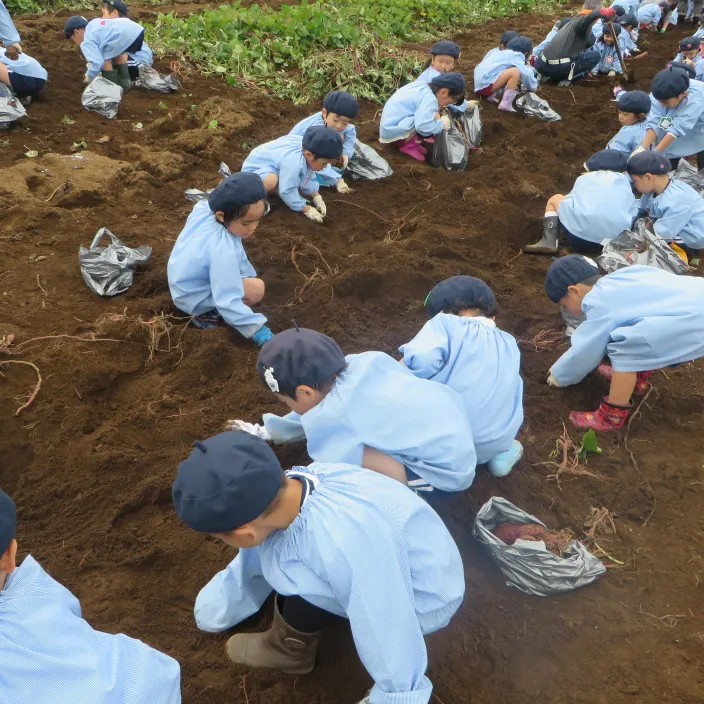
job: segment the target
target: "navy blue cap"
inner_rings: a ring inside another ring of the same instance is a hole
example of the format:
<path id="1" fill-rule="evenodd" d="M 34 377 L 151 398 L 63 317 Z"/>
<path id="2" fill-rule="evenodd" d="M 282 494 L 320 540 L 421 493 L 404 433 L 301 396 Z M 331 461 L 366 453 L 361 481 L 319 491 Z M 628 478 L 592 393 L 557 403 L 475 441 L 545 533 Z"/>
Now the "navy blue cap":
<path id="1" fill-rule="evenodd" d="M 14 502 L 5 492 L 0 489 L 0 556 L 6 551 L 16 534 L 16 510 Z"/>
<path id="2" fill-rule="evenodd" d="M 176 478 L 172 486 L 172 497 L 175 510 L 184 523 L 194 530 L 206 533 L 223 533 L 232 531 L 256 519 L 271 505 L 281 486 L 282 480 L 282 470 L 276 455 L 264 440 L 243 431 L 228 431 L 195 443 L 189 457 L 179 465 Z"/>
<path id="3" fill-rule="evenodd" d="M 508 43 L 507 48 L 509 50 L 516 51 L 525 54 L 529 54 L 532 52 L 533 48 L 532 40 L 528 37 L 524 36 L 517 36 Z"/>
<path id="4" fill-rule="evenodd" d="M 651 101 L 649 95 L 643 91 L 623 91 L 617 95 L 616 101 L 618 110 L 625 112 L 637 114 L 643 113 L 648 114 L 651 108 Z"/>
<path id="5" fill-rule="evenodd" d="M 500 40 L 500 44 L 507 47 L 510 41 L 514 39 L 519 36 L 518 32 L 511 30 L 507 30 L 502 33 Z"/>
<path id="6" fill-rule="evenodd" d="M 81 16 L 71 16 L 66 22 L 64 26 L 64 34 L 67 39 L 71 39 L 71 38 L 76 30 L 85 28 L 88 24 L 88 20 Z"/>
<path id="7" fill-rule="evenodd" d="M 688 51 L 692 50 L 699 49 L 701 45 L 701 39 L 695 36 L 691 36 L 684 39 L 680 41 L 679 47 L 680 51 Z"/>
<path id="8" fill-rule="evenodd" d="M 211 211 L 216 212 L 220 211 L 227 213 L 241 206 L 248 205 L 267 198 L 267 192 L 260 175 L 248 172 L 239 172 L 229 176 L 218 185 L 209 195 L 208 202 Z"/>
<path id="9" fill-rule="evenodd" d="M 559 303 L 560 299 L 566 295 L 568 287 L 582 282 L 592 277 L 600 274 L 597 264 L 592 260 L 582 255 L 571 254 L 554 260 L 547 272 L 544 285 L 546 294 L 555 303 Z"/>
<path id="10" fill-rule="evenodd" d="M 560 20 L 557 24 L 558 30 L 564 28 L 567 24 L 571 23 L 573 18 L 569 17 Z"/>
<path id="11" fill-rule="evenodd" d="M 112 7 L 124 16 L 128 16 L 128 7 L 126 3 L 121 0 L 101 0 L 106 4 Z"/>
<path id="12" fill-rule="evenodd" d="M 617 17 L 623 16 L 626 12 L 624 7 L 620 5 L 613 5 L 612 4 L 611 9 L 613 9 L 616 14 Z"/>
<path id="13" fill-rule="evenodd" d="M 441 41 L 436 43 L 431 47 L 430 52 L 431 55 L 446 55 L 456 59 L 460 58 L 461 50 L 459 45 L 451 41 Z"/>
<path id="14" fill-rule="evenodd" d="M 617 24 L 616 25 L 610 24 L 603 24 L 603 35 L 609 35 L 615 38 L 619 36 L 622 30 L 621 26 Z"/>
<path id="15" fill-rule="evenodd" d="M 681 67 L 675 66 L 674 63 L 669 67 L 655 75 L 651 83 L 651 91 L 654 97 L 658 100 L 665 100 L 676 97 L 689 90 L 690 80 L 689 73 Z"/>
<path id="16" fill-rule="evenodd" d="M 696 71 L 695 67 L 688 63 L 684 62 L 675 61 L 671 61 L 666 64 L 666 68 L 673 68 L 685 72 L 690 78 L 690 80 L 696 79 Z"/>
<path id="17" fill-rule="evenodd" d="M 273 393 L 295 393 L 295 389 L 300 385 L 315 386 L 328 380 L 346 367 L 345 356 L 336 341 L 321 333 L 305 328 L 297 328 L 284 331 L 273 336 L 261 349 L 257 362 L 257 372 Z"/>
<path id="18" fill-rule="evenodd" d="M 656 175 L 664 175 L 669 173 L 672 169 L 671 160 L 662 153 L 656 150 L 648 150 L 634 155 L 629 159 L 627 167 L 628 173 L 632 175 L 643 175 L 648 173 Z"/>
<path id="19" fill-rule="evenodd" d="M 303 136 L 302 145 L 303 149 L 312 152 L 317 158 L 330 159 L 336 159 L 341 156 L 343 149 L 343 144 L 341 136 L 333 129 L 323 126 L 314 126 L 308 128 Z"/>
<path id="20" fill-rule="evenodd" d="M 466 89 L 466 85 L 465 80 L 462 74 L 455 72 L 449 72 L 447 73 L 442 73 L 431 80 L 431 84 L 441 88 L 447 88 L 452 93 L 464 93 Z"/>
<path id="21" fill-rule="evenodd" d="M 598 152 L 591 156 L 586 162 L 586 168 L 591 172 L 601 170 L 619 172 L 625 172 L 628 158 L 628 153 L 610 149 L 606 149 Z"/>
<path id="22" fill-rule="evenodd" d="M 630 13 L 625 15 L 617 20 L 620 25 L 625 27 L 626 26 L 631 26 L 636 27 L 638 24 L 638 20 L 635 14 Z"/>
<path id="23" fill-rule="evenodd" d="M 424 304 L 430 316 L 434 316 L 443 311 L 452 308 L 479 308 L 485 316 L 495 316 L 497 308 L 495 296 L 487 284 L 480 279 L 470 276 L 454 276 L 439 283 L 429 292 Z"/>
<path id="24" fill-rule="evenodd" d="M 353 120 L 358 114 L 359 110 L 359 105 L 357 99 L 347 91 L 332 91 L 326 96 L 323 102 L 323 108 L 328 111 Z"/>

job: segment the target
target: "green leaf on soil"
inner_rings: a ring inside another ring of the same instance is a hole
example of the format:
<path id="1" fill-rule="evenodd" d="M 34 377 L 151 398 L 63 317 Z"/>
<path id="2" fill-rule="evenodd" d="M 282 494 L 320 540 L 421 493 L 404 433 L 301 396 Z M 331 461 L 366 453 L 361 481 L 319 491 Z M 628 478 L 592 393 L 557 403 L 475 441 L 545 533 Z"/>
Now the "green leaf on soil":
<path id="1" fill-rule="evenodd" d="M 30 150 L 25 153 L 26 158 L 35 158 L 39 156 L 39 152 L 35 150 Z"/>
<path id="2" fill-rule="evenodd" d="M 66 115 L 65 114 L 61 121 L 61 124 L 69 126 L 75 124 L 75 120 Z"/>
<path id="3" fill-rule="evenodd" d="M 208 129 L 216 129 L 218 126 L 218 121 L 214 119 L 215 120 L 211 120 L 208 124 Z"/>
<path id="4" fill-rule="evenodd" d="M 585 433 L 582 439 L 582 443 L 579 452 L 579 458 L 583 459 L 590 453 L 601 455 L 604 451 L 598 446 L 596 433 L 592 428 Z"/>
<path id="5" fill-rule="evenodd" d="M 158 107 L 163 110 L 167 110 L 168 108 L 168 107 L 164 102 L 160 102 Z"/>

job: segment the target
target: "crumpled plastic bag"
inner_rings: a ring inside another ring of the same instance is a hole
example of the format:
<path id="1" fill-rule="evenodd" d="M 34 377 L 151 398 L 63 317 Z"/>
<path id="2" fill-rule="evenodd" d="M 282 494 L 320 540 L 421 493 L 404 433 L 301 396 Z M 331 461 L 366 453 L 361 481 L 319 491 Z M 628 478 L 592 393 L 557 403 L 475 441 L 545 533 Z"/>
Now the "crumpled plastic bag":
<path id="1" fill-rule="evenodd" d="M 101 76 L 98 76 L 91 82 L 83 92 L 81 100 L 83 105 L 87 110 L 96 112 L 109 119 L 113 119 L 116 117 L 121 99 L 123 94 L 123 88 Z"/>
<path id="2" fill-rule="evenodd" d="M 347 166 L 346 172 L 352 180 L 377 180 L 391 176 L 393 172 L 388 162 L 371 147 L 357 140 L 355 140 L 354 153 Z"/>
<path id="3" fill-rule="evenodd" d="M 533 547 L 518 544 L 508 545 L 490 532 L 501 523 L 534 523 L 547 527 L 535 517 L 520 509 L 502 497 L 492 497 L 479 511 L 474 521 L 473 534 L 476 540 L 484 545 L 507 579 L 507 585 L 536 596 L 549 596 L 563 593 L 591 583 L 606 572 L 605 566 L 578 541 L 573 540 L 561 558 L 549 552 L 537 550 Z"/>
<path id="4" fill-rule="evenodd" d="M 449 130 L 444 130 L 435 135 L 433 149 L 430 163 L 433 167 L 440 168 L 450 171 L 461 171 L 466 168 L 469 156 L 469 149 L 468 140 L 460 126 L 460 122 L 456 118 L 451 118 L 451 125 Z"/>
<path id="5" fill-rule="evenodd" d="M 560 115 L 551 108 L 547 101 L 541 98 L 536 94 L 532 92 L 528 92 L 520 95 L 515 102 L 515 106 L 527 115 L 537 117 L 546 122 L 556 122 L 562 119 Z"/>
<path id="6" fill-rule="evenodd" d="M 611 273 L 619 269 L 635 265 L 651 266 L 676 274 L 683 274 L 690 270 L 686 262 L 671 248 L 665 240 L 657 236 L 649 226 L 651 220 L 642 218 L 636 221 L 632 230 L 625 230 L 615 238 L 604 242 L 603 247 L 603 253 L 596 260 L 600 267 L 607 273 Z"/>
<path id="7" fill-rule="evenodd" d="M 454 118 L 459 120 L 465 135 L 469 143 L 470 148 L 479 148 L 481 141 L 483 128 L 480 115 L 479 105 L 478 101 L 470 101 L 468 108 L 464 113 L 453 113 Z"/>
<path id="8" fill-rule="evenodd" d="M 135 249 L 128 247 L 118 238 L 105 228 L 101 228 L 95 236 L 89 248 L 79 246 L 79 262 L 82 276 L 86 284 L 92 291 L 101 296 L 112 296 L 125 292 L 132 285 L 134 273 L 138 266 L 146 264 L 152 255 L 152 248 L 148 246 L 140 246 Z M 103 235 L 108 235 L 112 243 L 106 247 L 98 247 Z"/>
<path id="9" fill-rule="evenodd" d="M 565 308 L 561 306 L 561 315 L 565 325 L 564 337 L 570 338 L 581 323 L 586 320 L 586 316 L 582 313 L 576 314 L 572 313 Z"/>
<path id="10" fill-rule="evenodd" d="M 26 110 L 20 99 L 16 97 L 10 88 L 6 84 L 0 83 L 0 130 L 6 130 L 16 121 L 26 116 Z"/>
<path id="11" fill-rule="evenodd" d="M 152 67 L 144 65 L 138 65 L 139 77 L 133 82 L 133 86 L 161 93 L 169 93 L 179 91 L 182 87 L 176 76 L 170 75 L 162 75 Z"/>
<path id="12" fill-rule="evenodd" d="M 692 165 L 685 159 L 681 159 L 675 172 L 674 178 L 688 184 L 704 197 L 704 170 L 698 171 L 696 167 Z"/>
<path id="13" fill-rule="evenodd" d="M 187 200 L 195 203 L 208 198 L 213 189 L 206 191 L 194 188 L 189 188 L 184 191 L 184 194 Z M 224 179 L 231 175 L 231 171 L 229 167 L 225 162 L 221 162 L 218 172 Z"/>

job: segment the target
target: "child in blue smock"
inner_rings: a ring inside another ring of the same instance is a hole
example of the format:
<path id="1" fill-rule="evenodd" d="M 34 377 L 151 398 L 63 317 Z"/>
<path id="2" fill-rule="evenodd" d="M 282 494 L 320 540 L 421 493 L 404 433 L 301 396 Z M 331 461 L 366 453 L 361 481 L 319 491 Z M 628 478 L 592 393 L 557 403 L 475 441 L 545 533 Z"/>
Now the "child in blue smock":
<path id="1" fill-rule="evenodd" d="M 652 31 L 656 31 L 663 16 L 663 8 L 668 4 L 657 0 L 646 0 L 636 11 L 636 15 L 639 23 L 640 29 L 648 29 Z"/>
<path id="2" fill-rule="evenodd" d="M 433 45 L 430 50 L 431 57 L 426 65 L 425 69 L 421 74 L 414 82 L 429 84 L 434 78 L 443 73 L 449 73 L 453 72 L 461 54 L 461 48 L 455 42 L 449 41 L 441 41 Z M 460 104 L 452 104 L 447 106 L 449 110 L 460 112 L 466 112 L 469 104 L 467 100 L 463 100 Z M 516 34 L 514 33 L 504 33 L 504 35 L 509 34 Z M 501 45 L 497 51 L 504 45 Z"/>
<path id="3" fill-rule="evenodd" d="M 528 63 L 528 59 L 532 51 L 532 42 L 528 37 L 520 36 L 510 41 L 506 50 L 487 54 L 481 62 L 475 67 L 474 76 L 474 85 L 476 93 L 492 102 L 499 102 L 496 93 L 503 89 L 503 97 L 499 104 L 499 109 L 509 112 L 517 112 L 513 107 L 513 102 L 518 95 L 519 83 L 528 91 L 535 91 L 538 87 L 538 80 L 534 70 Z"/>
<path id="4" fill-rule="evenodd" d="M 497 328 L 494 318 L 497 310 L 494 294 L 485 282 L 470 276 L 455 276 L 436 285 L 426 298 L 425 305 L 431 318 L 411 341 L 401 346 L 402 362 L 415 376 L 444 384 L 458 392 L 463 400 L 472 429 L 478 465 L 486 463 L 493 476 L 506 476 L 520 459 L 524 448 L 515 438 L 523 422 L 523 384 L 520 374 L 520 352 L 513 336 Z"/>
<path id="5" fill-rule="evenodd" d="M 243 432 L 226 432 L 196 443 L 190 455 L 179 467 L 172 489 L 174 509 L 191 529 L 213 536 L 239 551 L 234 560 L 203 587 L 195 601 L 195 622 L 202 631 L 217 633 L 233 628 L 258 612 L 271 593 L 275 591 L 273 624 L 266 632 L 252 632 L 249 627 L 227 639 L 226 654 L 236 665 L 277 670 L 296 676 L 311 673 L 331 614 L 348 619 L 358 655 L 373 681 L 373 688 L 360 704 L 375 702 L 429 704 L 433 686 L 426 674 L 428 659 L 424 636 L 445 627 L 458 609 L 464 596 L 464 570 L 458 548 L 438 514 L 415 494 L 387 477 L 347 464 L 315 463 L 283 472 L 277 457 L 264 441 Z M 340 677 L 347 675 L 343 663 Z"/>
<path id="6" fill-rule="evenodd" d="M 82 618 L 80 603 L 69 591 L 50 576 L 30 554 L 17 566 L 16 509 L 11 498 L 0 489 L 0 664 L 0 702 L 16 704 L 104 704 L 108 702 L 156 704 L 180 704 L 180 666 L 175 660 L 139 641 L 122 634 L 110 634 L 96 631 Z"/>
<path id="7" fill-rule="evenodd" d="M 345 356 L 335 341 L 321 333 L 304 329 L 293 329 L 278 334 L 261 350 L 256 369 L 266 386 L 293 411 L 283 418 L 269 413 L 263 416 L 264 427 L 233 420 L 231 427 L 244 429 L 277 443 L 306 439 L 308 455 L 317 462 L 350 463 L 385 474 L 420 491 L 461 491 L 469 487 L 474 477 L 477 458 L 470 424 L 461 397 L 449 387 L 415 377 L 412 372 L 383 352 L 368 352 Z"/>
<path id="8" fill-rule="evenodd" d="M 633 180 L 635 188 L 642 194 L 640 208 L 655 220 L 654 229 L 656 234 L 666 240 L 684 244 L 687 248 L 695 250 L 704 249 L 704 198 L 691 186 L 679 180 L 671 180 L 668 175 L 671 168 L 670 160 L 663 154 L 654 150 L 637 153 L 628 161 L 628 172 Z"/>
<path id="9" fill-rule="evenodd" d="M 623 73 L 622 67 L 618 57 L 618 50 L 615 44 L 621 32 L 620 25 L 604 25 L 601 36 L 595 43 L 595 48 L 599 53 L 600 59 L 598 64 L 591 72 L 592 75 L 603 74 L 613 77 L 618 73 Z"/>
<path id="10" fill-rule="evenodd" d="M 333 91 L 326 96 L 323 102 L 322 110 L 296 124 L 289 134 L 303 136 L 310 126 L 326 126 L 336 131 L 341 137 L 343 144 L 343 152 L 336 164 L 329 164 L 321 171 L 317 173 L 317 179 L 321 185 L 335 187 L 340 194 L 348 194 L 353 190 L 346 184 L 341 174 L 346 168 L 353 155 L 357 137 L 355 125 L 351 122 L 356 118 L 359 111 L 359 105 L 357 99 L 346 91 Z"/>
<path id="11" fill-rule="evenodd" d="M 649 95 L 643 91 L 630 91 L 620 90 L 616 96 L 616 106 L 618 110 L 618 118 L 622 128 L 609 142 L 606 148 L 619 151 L 629 156 L 643 141 L 647 127 L 646 122 L 651 104 Z"/>
<path id="12" fill-rule="evenodd" d="M 574 315 L 584 315 L 587 319 L 577 327 L 571 338 L 571 348 L 553 364 L 547 382 L 554 387 L 564 387 L 578 383 L 597 367 L 600 374 L 610 379 L 609 393 L 595 412 L 572 412 L 569 416 L 571 422 L 578 427 L 605 431 L 623 429 L 633 407 L 631 397 L 633 393 L 645 393 L 651 371 L 704 357 L 704 279 L 677 275 L 650 266 L 634 266 L 621 269 L 602 277 L 596 264 L 588 258 L 578 255 L 570 255 L 553 261 L 546 276 L 545 289 L 548 297 Z M 612 364 L 599 366 L 605 354 Z"/>
<path id="13" fill-rule="evenodd" d="M 260 346 L 272 337 L 266 317 L 250 308 L 262 300 L 265 290 L 264 282 L 256 276 L 256 271 L 247 258 L 242 241 L 252 236 L 269 209 L 266 190 L 259 176 L 248 173 L 238 173 L 230 176 L 214 189 L 207 200 L 196 204 L 176 242 L 169 258 L 167 269 L 169 287 L 175 305 L 184 312 L 194 317 L 193 322 L 196 326 L 206 328 L 218 325 L 223 321 Z"/>
<path id="14" fill-rule="evenodd" d="M 6 49 L 0 49 L 0 81 L 10 87 L 15 94 L 20 98 L 37 96 L 44 87 L 49 74 L 37 60 L 18 50 L 16 46 L 11 46 Z"/>
<path id="15" fill-rule="evenodd" d="M 422 141 L 433 142 L 433 136 L 450 129 L 451 123 L 449 116 L 440 113 L 444 108 L 464 100 L 466 87 L 464 77 L 456 72 L 445 72 L 436 76 L 428 83 L 413 82 L 398 89 L 383 107 L 380 123 L 380 142 L 396 144 L 401 152 L 419 161 L 425 161 L 427 150 Z"/>
<path id="16" fill-rule="evenodd" d="M 692 66 L 695 70 L 695 76 L 696 80 L 704 81 L 704 58 L 701 53 L 701 39 L 695 36 L 691 36 L 682 40 L 679 45 L 680 53 L 674 58 L 675 62 L 684 62 Z"/>
<path id="17" fill-rule="evenodd" d="M 20 44 L 20 36 L 3 1 L 0 0 L 0 40 L 5 47 L 14 46 L 21 49 Z"/>
<path id="18" fill-rule="evenodd" d="M 89 22 L 85 18 L 78 16 L 71 16 L 64 25 L 65 36 L 79 46 L 87 62 L 85 81 L 90 82 L 99 75 L 119 85 L 126 91 L 132 87 L 128 66 L 128 54 L 137 52 L 142 48 L 144 41 L 144 27 L 127 18 L 111 19 L 95 19 Z"/>
<path id="19" fill-rule="evenodd" d="M 655 76 L 651 84 L 651 109 L 647 122 L 646 136 L 636 151 L 643 151 L 653 147 L 670 158 L 674 169 L 681 158 L 697 154 L 697 165 L 700 170 L 704 168 L 704 83 L 691 81 L 687 72 L 672 65 Z"/>
<path id="20" fill-rule="evenodd" d="M 571 250 L 584 253 L 601 253 L 603 240 L 616 238 L 621 232 L 630 228 L 637 215 L 637 206 L 629 179 L 625 173 L 628 155 L 619 151 L 607 149 L 596 153 L 585 164 L 587 172 L 578 178 L 568 196 L 557 194 L 551 197 L 547 203 L 543 226 L 543 237 L 538 243 L 524 247 L 523 252 L 540 254 L 557 254 L 560 228 Z"/>
<path id="21" fill-rule="evenodd" d="M 144 66 L 151 67 L 153 63 L 153 52 L 147 43 L 143 42 L 141 48 L 135 52 L 128 52 L 128 61 L 127 63 L 130 77 L 134 82 L 139 76 L 139 66 Z M 129 13 L 127 4 L 121 0 L 104 0 L 102 4 L 102 19 L 108 19 L 127 18 Z"/>
<path id="22" fill-rule="evenodd" d="M 343 152 L 343 142 L 339 133 L 328 127 L 321 125 L 308 128 L 304 135 L 290 134 L 256 147 L 247 157 L 242 166 L 242 171 L 258 174 L 261 178 L 267 191 L 277 193 L 283 202 L 293 211 L 301 213 L 313 222 L 323 223 L 327 212 L 327 207 L 319 192 L 320 184 L 316 177 L 317 173 L 322 171 L 330 164 L 339 160 Z M 312 198 L 312 206 L 302 197 L 299 191 Z"/>

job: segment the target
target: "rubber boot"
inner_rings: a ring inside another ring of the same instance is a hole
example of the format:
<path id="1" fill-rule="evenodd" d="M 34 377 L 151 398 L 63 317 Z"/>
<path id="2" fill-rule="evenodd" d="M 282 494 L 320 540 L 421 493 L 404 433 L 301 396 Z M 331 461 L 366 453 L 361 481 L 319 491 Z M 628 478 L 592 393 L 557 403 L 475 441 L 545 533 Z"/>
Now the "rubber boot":
<path id="1" fill-rule="evenodd" d="M 526 253 L 545 254 L 554 255 L 558 254 L 558 245 L 559 219 L 557 215 L 544 218 L 543 225 L 543 237 L 536 244 L 524 246 L 522 250 Z"/>
<path id="2" fill-rule="evenodd" d="M 488 469 L 493 476 L 498 478 L 506 476 L 510 473 L 513 468 L 523 456 L 523 446 L 518 440 L 514 440 L 511 447 L 506 451 L 492 458 L 487 464 Z"/>
<path id="3" fill-rule="evenodd" d="M 608 397 L 604 397 L 600 405 L 596 411 L 592 412 L 576 412 L 574 411 L 569 414 L 569 419 L 572 424 L 579 428 L 586 429 L 593 429 L 596 431 L 612 431 L 619 430 L 623 428 L 632 410 L 632 403 L 625 407 L 613 405 L 608 402 Z"/>
<path id="4" fill-rule="evenodd" d="M 421 147 L 420 142 L 417 136 L 414 135 L 407 140 L 399 147 L 399 151 L 419 161 L 424 162 L 426 157 L 427 151 L 426 149 Z"/>
<path id="5" fill-rule="evenodd" d="M 129 66 L 126 64 L 117 64 L 116 69 L 119 77 L 118 82 L 125 91 L 132 89 L 132 80 L 129 74 Z"/>
<path id="6" fill-rule="evenodd" d="M 495 92 L 488 96 L 486 99 L 489 102 L 496 103 L 500 103 L 500 101 Z"/>
<path id="7" fill-rule="evenodd" d="M 513 103 L 518 94 L 518 91 L 506 88 L 501 102 L 499 105 L 499 109 L 508 112 L 514 113 L 518 112 L 513 108 Z"/>
<path id="8" fill-rule="evenodd" d="M 642 371 L 637 373 L 637 378 L 636 385 L 634 389 L 634 395 L 643 395 L 647 390 L 650 377 L 654 371 L 650 371 Z M 597 369 L 597 373 L 605 379 L 611 380 L 614 372 L 613 368 L 607 364 L 601 364 Z"/>
<path id="9" fill-rule="evenodd" d="M 316 656 L 322 632 L 309 634 L 296 631 L 285 622 L 280 611 L 277 597 L 275 601 L 274 617 L 271 628 L 263 633 L 244 633 L 233 636 L 227 641 L 226 651 L 229 658 L 233 663 L 260 668 L 273 669 L 290 674 L 301 675 L 308 674 L 314 669 Z"/>
<path id="10" fill-rule="evenodd" d="M 118 85 L 121 85 L 120 78 L 117 69 L 105 70 L 105 69 L 101 71 L 102 77 Z"/>

